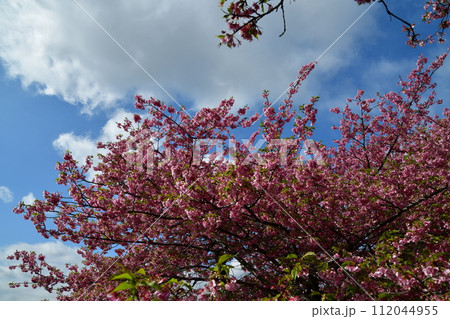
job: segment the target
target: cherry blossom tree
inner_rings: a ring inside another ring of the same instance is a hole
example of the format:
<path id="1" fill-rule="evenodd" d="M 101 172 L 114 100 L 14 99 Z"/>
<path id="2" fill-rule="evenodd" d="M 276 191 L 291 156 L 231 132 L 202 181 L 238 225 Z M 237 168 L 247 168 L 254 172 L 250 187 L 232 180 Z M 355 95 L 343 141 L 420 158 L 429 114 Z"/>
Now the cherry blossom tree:
<path id="1" fill-rule="evenodd" d="M 57 166 L 59 173 L 58 184 L 68 187 L 68 194 L 44 192 L 44 198 L 31 205 L 20 203 L 14 212 L 31 221 L 42 236 L 79 244 L 84 263 L 80 266 L 69 265 L 65 272 L 47 264 L 44 256 L 20 250 L 8 258 L 20 261 L 22 271 L 31 273 L 31 286 L 57 291 L 59 300 L 429 300 L 449 300 L 448 287 L 450 279 L 448 224 L 450 169 L 450 109 L 442 108 L 443 100 L 437 100 L 432 76 L 443 64 L 446 53 L 430 63 L 422 56 L 407 79 L 399 82 L 399 90 L 367 99 L 361 90 L 342 108 L 330 109 L 342 117 L 336 129 L 341 136 L 330 147 L 310 140 L 315 131 L 317 96 L 298 108 L 293 106 L 293 97 L 316 64 L 304 65 L 280 107 L 272 105 L 268 92 L 263 92 L 264 106 L 262 114 L 249 115 L 248 106 L 232 112 L 235 100 L 223 100 L 217 108 L 202 109 L 192 117 L 154 98 L 146 99 L 136 95 L 136 109 L 148 111 L 117 125 L 125 132 L 112 142 L 97 144 L 103 152 L 95 166 L 91 157 L 78 164 L 68 152 Z M 254 130 L 248 141 L 239 140 L 234 134 L 241 128 Z M 314 157 L 304 160 L 299 156 L 305 144 Z M 86 177 L 90 169 L 98 174 L 90 181 Z M 25 283 L 12 283 L 13 288 Z"/>
<path id="2" fill-rule="evenodd" d="M 280 35 L 284 35 L 286 31 L 285 0 L 255 0 L 251 1 L 243 0 L 230 1 L 226 0 L 220 0 L 219 5 L 221 8 L 228 2 L 228 6 L 223 11 L 229 32 L 225 30 L 218 36 L 221 40 L 220 44 L 223 44 L 229 47 L 235 47 L 241 44 L 238 36 L 245 40 L 250 41 L 257 39 L 262 33 L 262 28 L 257 24 L 266 16 L 276 12 L 281 12 L 283 23 L 283 30 Z M 389 17 L 400 21 L 403 25 L 402 31 L 406 32 L 407 38 L 407 44 L 412 47 L 420 46 L 437 41 L 441 43 L 444 42 L 445 31 L 450 25 L 449 16 L 450 8 L 450 4 L 449 0 L 424 1 L 424 12 L 422 15 L 422 21 L 428 24 L 434 22 L 437 24 L 435 32 L 424 37 L 417 33 L 415 29 L 415 24 L 405 20 L 395 13 L 390 10 L 387 3 L 383 0 L 354 0 L 358 5 L 369 4 L 377 1 L 383 5 Z"/>

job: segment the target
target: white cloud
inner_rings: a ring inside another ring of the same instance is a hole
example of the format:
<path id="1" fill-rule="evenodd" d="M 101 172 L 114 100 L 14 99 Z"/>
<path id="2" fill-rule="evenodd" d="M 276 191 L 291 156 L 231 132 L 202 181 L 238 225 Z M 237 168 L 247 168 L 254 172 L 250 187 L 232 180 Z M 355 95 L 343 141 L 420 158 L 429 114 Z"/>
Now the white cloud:
<path id="1" fill-rule="evenodd" d="M 94 156 L 94 165 L 98 163 L 97 153 L 105 153 L 105 149 L 97 149 L 97 142 L 100 141 L 105 143 L 115 140 L 117 135 L 127 133 L 117 127 L 117 123 L 121 123 L 126 118 L 132 119 L 134 114 L 123 110 L 117 110 L 113 116 L 106 123 L 102 128 L 101 133 L 98 137 L 82 136 L 77 135 L 72 132 L 60 134 L 58 138 L 53 141 L 53 147 L 62 154 L 67 150 L 71 151 L 73 157 L 80 165 L 84 165 L 87 156 L 92 155 Z M 92 179 L 95 175 L 95 173 L 92 169 L 88 174 L 88 179 Z"/>
<path id="2" fill-rule="evenodd" d="M 100 136 L 96 137 L 86 136 L 81 136 L 77 135 L 72 132 L 60 134 L 58 138 L 52 142 L 55 149 L 62 153 L 70 149 L 75 160 L 84 165 L 87 156 L 92 155 L 96 156 L 99 151 L 97 148 L 97 141 L 105 142 L 114 141 L 117 135 L 126 133 L 117 127 L 117 123 L 123 122 L 125 118 L 133 119 L 133 113 L 127 112 L 123 110 L 118 110 L 113 117 L 109 119 L 103 127 Z"/>
<path id="3" fill-rule="evenodd" d="M 6 203 L 9 203 L 13 201 L 13 195 L 12 191 L 8 188 L 4 186 L 0 186 L 0 200 L 1 200 Z"/>
<path id="4" fill-rule="evenodd" d="M 222 99 L 234 96 L 239 104 L 253 104 L 264 88 L 278 95 L 293 81 L 300 66 L 317 58 L 365 8 L 356 6 L 352 1 L 329 0 L 325 2 L 312 0 L 299 0 L 286 7 L 287 23 L 286 36 L 279 38 L 283 25 L 281 14 L 272 15 L 261 22 L 265 33 L 261 39 L 233 50 L 223 47 L 217 48 L 218 40 L 216 36 L 226 26 L 217 1 L 206 0 L 190 1 L 171 0 L 159 1 L 130 0 L 126 1 L 79 1 L 173 96 L 180 97 L 196 106 L 215 106 Z M 24 86 L 35 85 L 42 94 L 56 95 L 71 103 L 82 103 L 86 113 L 99 105 L 110 106 L 130 92 L 145 92 L 173 104 L 168 96 L 133 63 L 129 57 L 72 1 L 31 0 L 4 1 L 0 10 L 0 56 L 10 76 L 20 78 Z M 332 68 L 334 73 L 349 63 L 357 56 L 357 50 L 372 22 L 371 14 L 367 14 L 321 61 L 319 73 L 324 74 Z"/>
<path id="5" fill-rule="evenodd" d="M 22 200 L 26 205 L 30 205 L 33 204 L 36 199 L 36 198 L 33 193 L 30 192 L 30 193 L 22 198 Z"/>
<path id="6" fill-rule="evenodd" d="M 112 141 L 116 140 L 116 136 L 120 134 L 125 135 L 126 133 L 125 131 L 119 128 L 118 129 L 117 123 L 121 123 L 126 118 L 130 119 L 131 120 L 133 119 L 134 113 L 123 111 L 125 110 L 118 110 L 114 115 L 114 116 L 109 119 L 104 126 L 103 126 L 101 135 L 99 136 L 98 140 L 104 142 Z"/>
<path id="7" fill-rule="evenodd" d="M 17 282 L 30 281 L 30 274 L 21 272 L 20 269 L 10 270 L 8 266 L 17 264 L 18 261 L 5 259 L 7 256 L 12 254 L 17 250 L 35 251 L 37 254 L 41 253 L 47 257 L 46 261 L 50 264 L 64 271 L 66 263 L 81 265 L 81 257 L 76 253 L 77 249 L 66 245 L 60 242 L 46 242 L 33 244 L 23 243 L 19 243 L 7 246 L 0 247 L 0 300 L 5 301 L 21 300 L 25 301 L 49 299 L 53 301 L 56 297 L 55 294 L 50 294 L 41 288 L 34 289 L 21 287 L 22 288 L 9 288 L 9 282 Z"/>
<path id="8" fill-rule="evenodd" d="M 244 271 L 242 266 L 239 261 L 237 261 L 234 257 L 229 264 L 233 267 L 230 271 L 231 275 L 238 279 L 240 279 L 244 276 L 248 275 L 249 273 L 248 271 Z"/>
<path id="9" fill-rule="evenodd" d="M 61 134 L 53 143 L 54 148 L 63 153 L 68 150 L 70 150 L 75 160 L 79 162 L 80 164 L 84 164 L 87 156 L 92 155 L 96 155 L 97 151 L 95 142 L 88 137 L 84 137 L 78 136 L 71 132 Z"/>

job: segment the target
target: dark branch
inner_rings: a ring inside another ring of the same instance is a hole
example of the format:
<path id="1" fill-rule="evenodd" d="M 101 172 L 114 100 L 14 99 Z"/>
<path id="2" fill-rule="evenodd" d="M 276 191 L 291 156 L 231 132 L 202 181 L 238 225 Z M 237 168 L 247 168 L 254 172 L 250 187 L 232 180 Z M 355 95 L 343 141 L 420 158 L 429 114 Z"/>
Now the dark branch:
<path id="1" fill-rule="evenodd" d="M 281 8 L 283 20 L 283 27 L 284 25 L 283 32 L 278 36 L 281 37 L 285 34 L 286 30 L 286 22 L 284 6 L 284 1 L 281 1 Z"/>
<path id="2" fill-rule="evenodd" d="M 417 39 L 417 35 L 414 30 L 414 26 L 408 22 L 398 16 L 392 12 L 390 10 L 388 6 L 385 2 L 384 0 L 378 0 L 380 1 L 378 2 L 383 4 L 388 15 L 390 16 L 392 22 L 392 18 L 394 18 L 400 21 L 406 25 L 407 27 L 408 36 L 410 36 L 412 41 L 413 41 Z"/>

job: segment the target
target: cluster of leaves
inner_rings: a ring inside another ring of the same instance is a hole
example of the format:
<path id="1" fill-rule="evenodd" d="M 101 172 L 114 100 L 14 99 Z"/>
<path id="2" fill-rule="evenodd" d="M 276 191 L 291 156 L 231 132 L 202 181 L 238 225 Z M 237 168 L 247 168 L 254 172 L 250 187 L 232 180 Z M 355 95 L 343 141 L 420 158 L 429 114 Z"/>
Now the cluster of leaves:
<path id="1" fill-rule="evenodd" d="M 183 280 L 178 280 L 174 278 L 157 282 L 147 275 L 145 269 L 141 268 L 137 272 L 133 273 L 120 264 L 118 264 L 121 269 L 119 273 L 112 276 L 109 280 L 121 282 L 107 296 L 108 300 L 116 301 L 119 300 L 161 300 L 165 301 L 170 300 L 196 300 L 191 293 L 194 288 L 191 284 Z M 201 300 L 224 300 L 229 298 L 232 291 L 237 290 L 236 278 L 230 275 L 230 270 L 235 267 L 227 263 L 235 256 L 226 254 L 220 256 L 216 264 L 210 267 L 211 273 L 208 284 L 204 290 L 209 292 L 202 295 Z"/>
<path id="2" fill-rule="evenodd" d="M 122 269 L 119 273 L 112 276 L 109 280 L 121 282 L 107 296 L 108 300 L 114 301 L 119 300 L 133 300 L 137 301 L 142 300 L 160 300 L 165 301 L 171 299 L 182 300 L 184 296 L 187 296 L 192 289 L 192 287 L 189 283 L 172 278 L 168 280 L 158 282 L 147 275 L 145 269 L 141 268 L 134 273 L 130 271 L 120 264 L 117 265 Z"/>
<path id="3" fill-rule="evenodd" d="M 343 115 L 338 129 L 341 135 L 333 148 L 316 143 L 322 159 L 300 162 L 297 157 L 302 143 L 312 135 L 316 120 L 315 97 L 297 111 L 292 100 L 302 82 L 314 68 L 314 63 L 303 66 L 282 104 L 276 109 L 270 102 L 268 92 L 264 92 L 264 113 L 246 117 L 249 108 L 240 108 L 236 115 L 231 112 L 235 100 L 224 100 L 217 108 L 200 110 L 194 117 L 152 98 L 136 97 L 136 108 L 149 111 L 146 118 L 137 116 L 118 125 L 125 131 L 114 141 L 97 145 L 109 152 L 99 156 L 100 163 L 94 166 L 90 157 L 80 166 L 68 152 L 56 168 L 61 172 L 57 183 L 68 186 L 68 198 L 59 193 L 44 193 L 44 199 L 29 205 L 22 203 L 14 210 L 33 223 L 40 235 L 82 244 L 83 267 L 71 266 L 67 275 L 45 264 L 38 265 L 32 252 L 17 252 L 12 258 L 22 261 L 21 270 L 32 273 L 32 283 L 50 291 L 58 284 L 59 300 L 259 300 L 268 299 L 291 300 L 418 300 L 440 300 L 449 298 L 449 229 L 450 111 L 446 107 L 440 116 L 433 109 L 444 103 L 436 98 L 432 76 L 444 63 L 445 53 L 427 66 L 428 60 L 421 56 L 407 80 L 399 81 L 400 90 L 368 99 L 361 90 L 343 109 L 335 108 L 330 111 Z M 259 136 L 268 144 L 259 154 L 252 154 L 245 144 L 236 143 L 233 148 L 224 146 L 224 157 L 214 157 L 209 147 L 201 147 L 200 161 L 193 161 L 195 145 L 200 140 L 209 139 L 224 143 L 234 138 L 233 131 L 240 127 L 251 127 L 260 118 L 260 125 L 249 138 L 252 144 Z M 281 160 L 279 139 L 286 135 L 287 127 L 291 135 L 287 157 Z M 232 263 L 241 265 L 242 274 L 236 277 L 230 272 Z M 91 168 L 98 173 L 92 181 L 86 175 Z M 229 153 L 236 154 L 233 162 L 224 158 Z M 47 276 L 42 276 L 42 267 L 47 268 Z M 151 161 L 142 161 L 151 152 Z"/>
<path id="4" fill-rule="evenodd" d="M 244 40 L 251 41 L 258 38 L 262 33 L 261 27 L 258 24 L 262 18 L 272 13 L 280 11 L 282 15 L 283 23 L 283 32 L 279 35 L 282 36 L 286 31 L 285 0 L 256 0 L 252 1 L 242 0 L 231 1 L 225 11 L 224 18 L 230 31 L 222 31 L 222 34 L 218 36 L 221 40 L 220 44 L 223 44 L 229 47 L 235 47 L 241 44 L 238 35 Z M 429 24 L 437 20 L 438 24 L 435 32 L 423 38 L 415 30 L 415 25 L 403 19 L 391 11 L 384 0 L 354 0 L 359 5 L 368 4 L 377 1 L 381 3 L 385 8 L 388 15 L 403 23 L 403 27 L 402 31 L 406 32 L 408 38 L 407 43 L 410 47 L 422 46 L 428 43 L 432 43 L 437 40 L 440 43 L 444 43 L 445 31 L 450 25 L 449 16 L 450 8 L 450 4 L 449 0 L 442 0 L 426 1 L 424 7 L 425 12 L 422 16 L 423 22 Z M 223 7 L 228 0 L 220 0 L 219 6 Z"/>

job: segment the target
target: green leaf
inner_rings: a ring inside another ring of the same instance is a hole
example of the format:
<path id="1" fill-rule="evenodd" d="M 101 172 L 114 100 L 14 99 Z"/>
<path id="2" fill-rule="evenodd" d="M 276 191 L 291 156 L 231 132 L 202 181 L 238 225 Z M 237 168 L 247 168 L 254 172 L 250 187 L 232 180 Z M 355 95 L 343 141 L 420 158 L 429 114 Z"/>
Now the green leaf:
<path id="1" fill-rule="evenodd" d="M 335 301 L 337 300 L 334 294 L 328 293 L 324 294 L 323 294 L 321 299 L 323 300 L 321 301 Z"/>
<path id="2" fill-rule="evenodd" d="M 136 273 L 136 274 L 140 274 L 144 276 L 146 275 L 146 273 L 144 269 L 143 268 L 139 269 Z"/>
<path id="3" fill-rule="evenodd" d="M 225 254 L 221 256 L 218 261 L 218 264 L 223 264 L 235 256 L 229 254 Z"/>
<path id="4" fill-rule="evenodd" d="M 344 268 L 347 266 L 356 264 L 353 262 L 355 261 L 346 261 L 344 262 L 340 265 Z"/>
<path id="5" fill-rule="evenodd" d="M 169 285 L 174 284 L 180 284 L 180 282 L 175 278 L 171 278 L 170 280 L 165 283 Z"/>
<path id="6" fill-rule="evenodd" d="M 297 277 L 298 275 L 298 270 L 294 268 L 291 272 L 291 277 L 294 281 Z"/>
<path id="7" fill-rule="evenodd" d="M 311 296 L 321 296 L 322 298 L 322 294 L 321 293 L 317 291 L 313 291 L 311 294 Z"/>
<path id="8" fill-rule="evenodd" d="M 312 257 L 316 257 L 316 254 L 313 252 L 308 252 L 304 255 L 303 255 L 302 259 L 304 259 Z"/>
<path id="9" fill-rule="evenodd" d="M 127 282 L 123 282 L 117 286 L 113 291 L 113 292 L 125 290 L 129 289 L 133 289 L 135 288 L 134 285 L 131 284 Z"/>
<path id="10" fill-rule="evenodd" d="M 144 282 L 145 285 L 154 289 L 159 290 L 161 289 L 160 285 L 157 284 L 156 281 L 152 281 L 150 282 Z"/>
<path id="11" fill-rule="evenodd" d="M 391 295 L 389 293 L 383 292 L 384 293 L 380 293 L 378 296 L 378 299 L 385 299 L 383 298 L 391 299 Z"/>
<path id="12" fill-rule="evenodd" d="M 129 273 L 125 273 L 117 275 L 116 275 L 111 278 L 111 280 L 132 280 L 134 279 L 132 275 Z"/>

